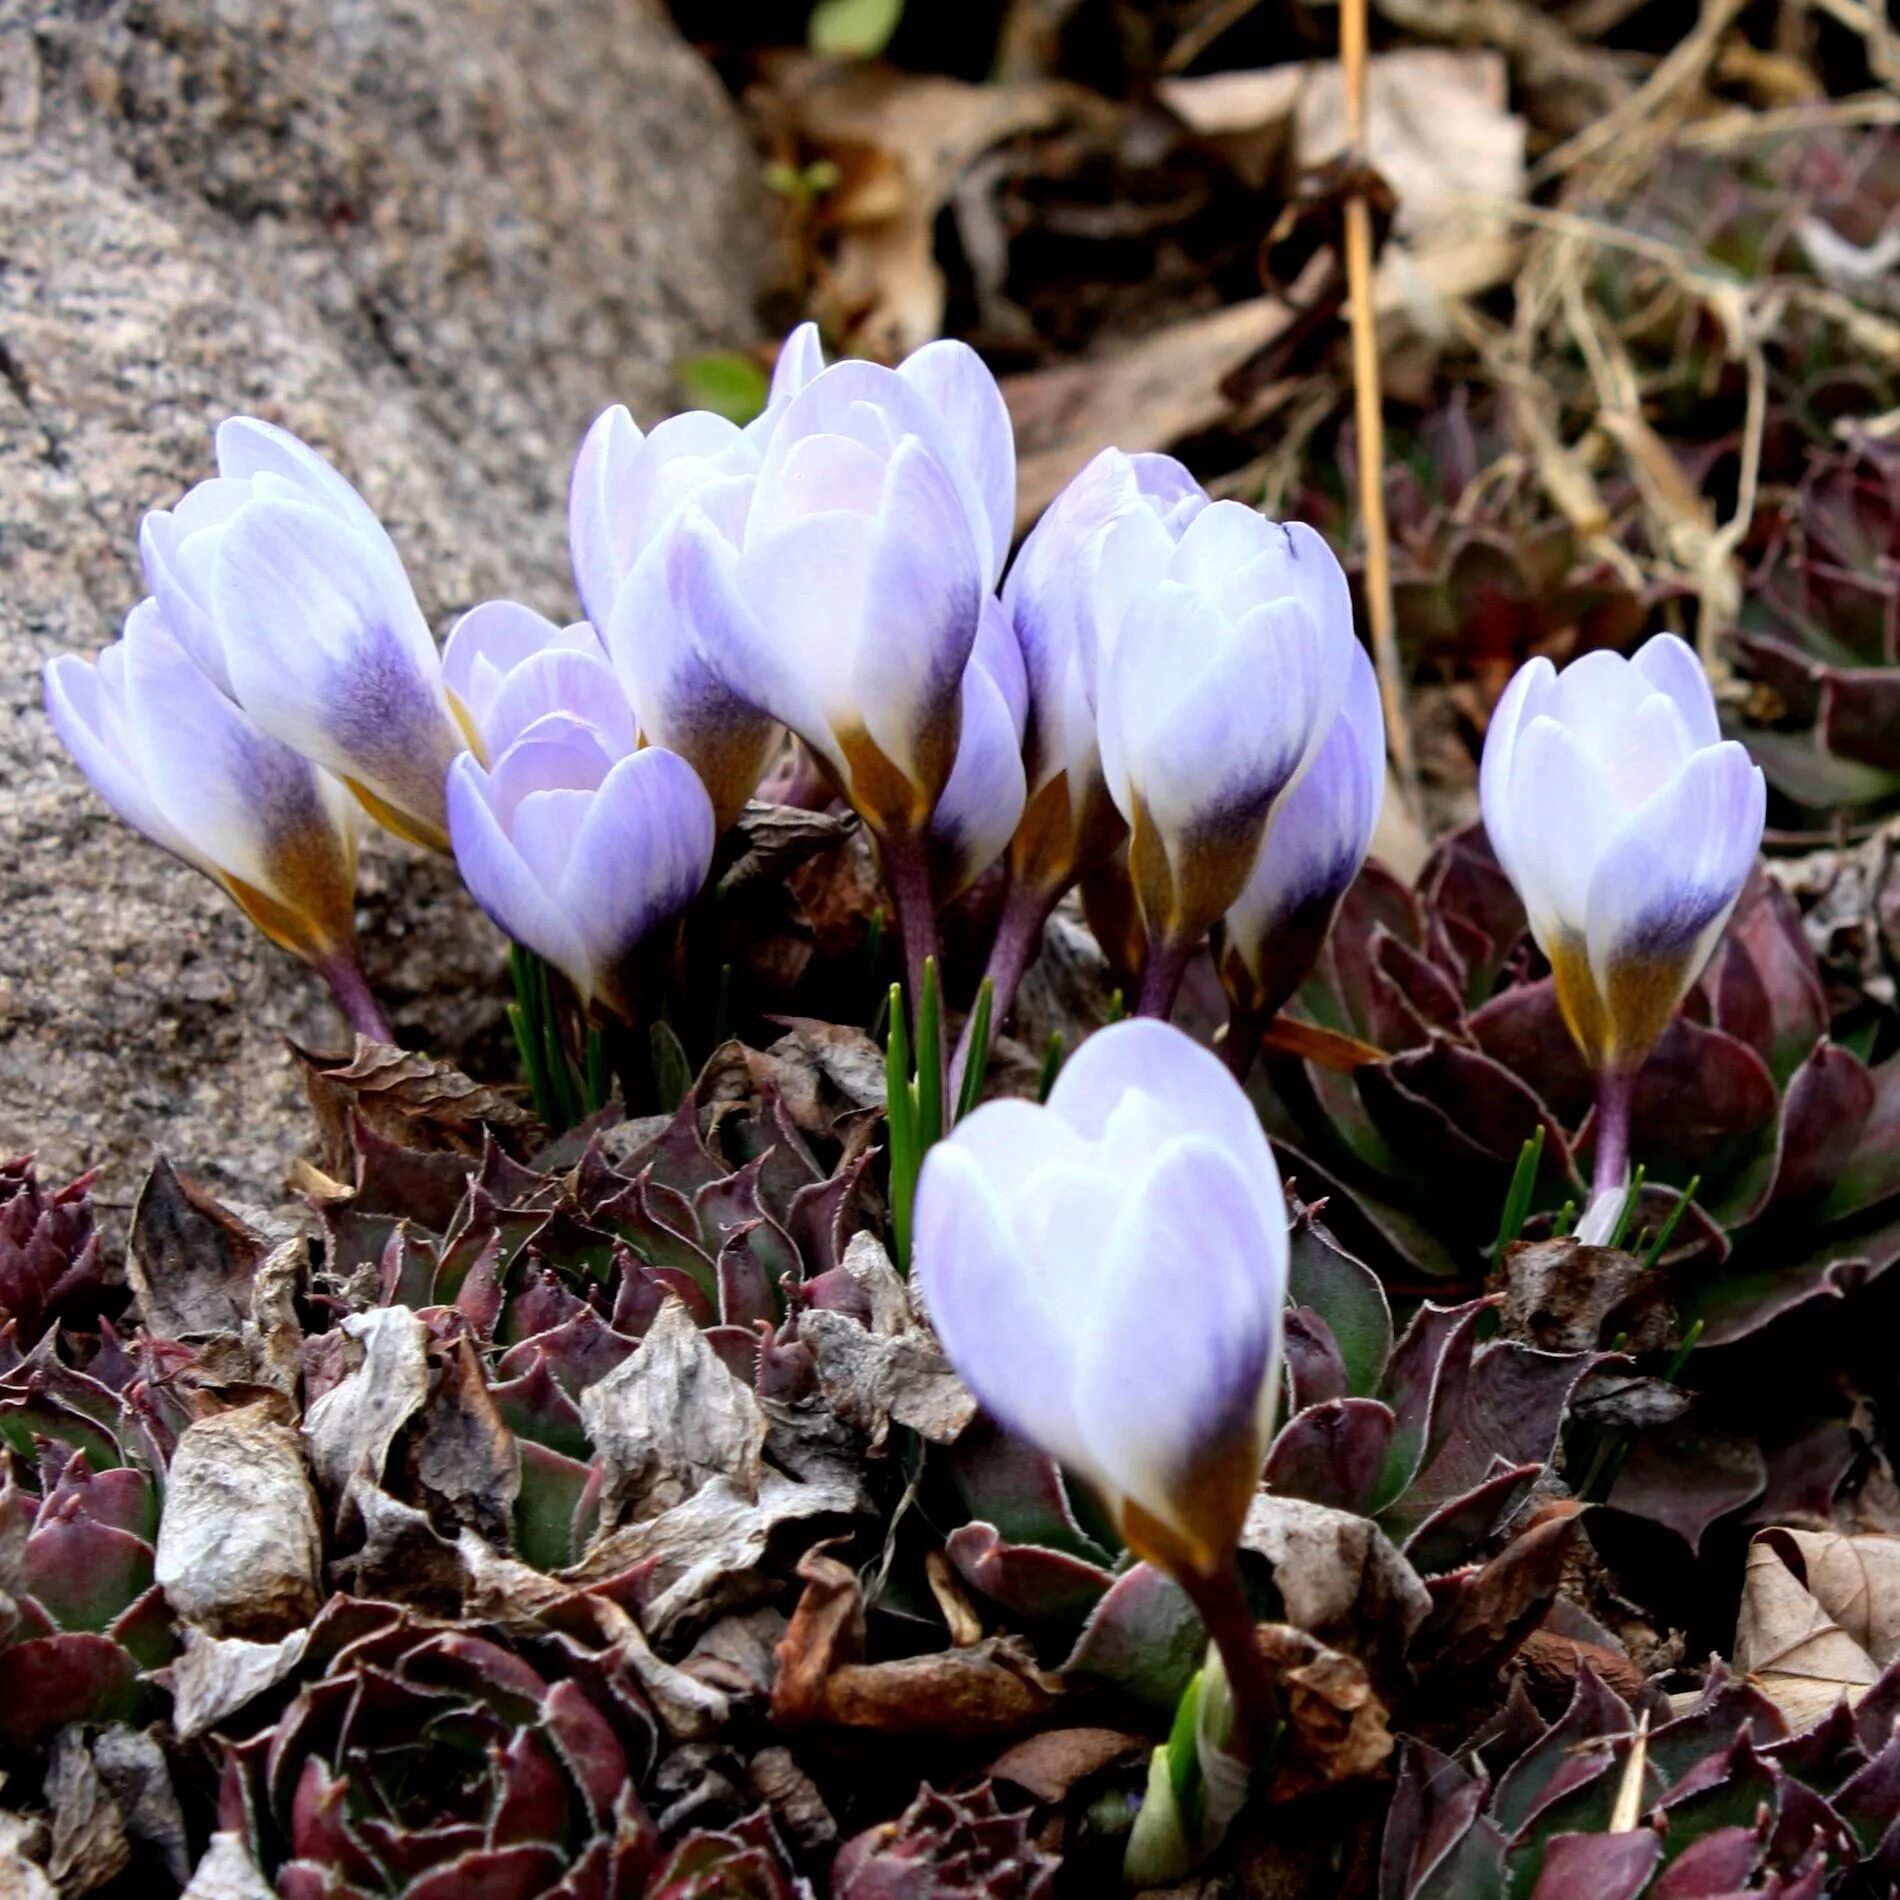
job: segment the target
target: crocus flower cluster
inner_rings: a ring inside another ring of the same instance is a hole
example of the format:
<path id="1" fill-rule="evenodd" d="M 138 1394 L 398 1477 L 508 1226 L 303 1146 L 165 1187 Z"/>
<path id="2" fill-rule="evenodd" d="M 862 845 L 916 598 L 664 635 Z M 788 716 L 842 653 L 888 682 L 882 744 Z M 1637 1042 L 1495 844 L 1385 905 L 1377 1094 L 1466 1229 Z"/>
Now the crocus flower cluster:
<path id="1" fill-rule="evenodd" d="M 1765 780 L 1740 743 L 1722 740 L 1708 679 L 1692 651 L 1672 634 L 1653 637 L 1631 658 L 1595 651 L 1558 673 L 1546 658 L 1533 659 L 1512 679 L 1494 714 L 1482 760 L 1480 790 L 1484 821 L 1496 854 L 1524 903 L 1534 937 L 1551 964 L 1558 999 L 1571 1033 L 1598 1081 L 1593 1200 L 1580 1233 L 1605 1238 L 1618 1212 L 1627 1168 L 1630 1103 L 1636 1075 L 1707 960 L 1755 861 L 1765 823 Z"/>
<path id="2" fill-rule="evenodd" d="M 718 841 L 793 740 L 876 841 L 916 996 L 941 909 L 1002 861 L 1008 889 L 991 969 L 999 1025 L 1055 902 L 1124 844 L 1147 939 L 1146 1012 L 1166 1013 L 1184 960 L 1228 912 L 1222 955 L 1253 1001 L 1283 990 L 1288 953 L 1262 947 L 1284 912 L 1310 937 L 1355 871 L 1383 778 L 1342 571 L 1316 535 L 1208 496 L 1172 458 L 1106 451 L 1080 473 L 1029 538 L 1000 593 L 1016 511 L 1014 436 L 997 382 L 964 344 L 934 342 L 895 368 L 825 360 L 810 325 L 782 348 L 765 412 L 748 427 L 694 411 L 642 431 L 623 407 L 605 410 L 584 438 L 572 474 L 567 527 L 582 620 L 560 625 L 516 601 L 488 601 L 461 617 L 439 654 L 393 542 L 363 498 L 319 455 L 278 428 L 240 417 L 218 430 L 218 473 L 140 531 L 151 595 L 99 665 L 64 659 L 48 671 L 48 700 L 70 748 L 120 815 L 221 882 L 272 937 L 326 973 L 359 1028 L 381 1028 L 354 947 L 351 894 L 358 815 L 455 857 L 472 894 L 504 932 L 563 972 L 584 1005 L 623 1020 L 637 1011 L 634 950 L 665 935 L 705 883 Z"/>

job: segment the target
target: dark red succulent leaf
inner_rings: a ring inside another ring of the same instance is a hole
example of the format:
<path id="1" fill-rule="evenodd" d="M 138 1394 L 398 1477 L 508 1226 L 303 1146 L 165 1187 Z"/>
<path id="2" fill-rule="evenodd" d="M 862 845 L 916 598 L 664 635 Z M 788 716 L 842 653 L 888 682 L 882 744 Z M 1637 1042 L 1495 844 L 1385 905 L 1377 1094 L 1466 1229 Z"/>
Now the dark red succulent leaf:
<path id="1" fill-rule="evenodd" d="M 998 1807 L 992 1784 L 986 1782 L 965 1795 L 943 1795 L 925 1784 L 900 1818 L 859 1834 L 841 1848 L 831 1868 L 831 1892 L 835 1900 L 1047 1900 L 1061 1863 L 1032 1840 L 1030 1812 L 1008 1813 Z"/>

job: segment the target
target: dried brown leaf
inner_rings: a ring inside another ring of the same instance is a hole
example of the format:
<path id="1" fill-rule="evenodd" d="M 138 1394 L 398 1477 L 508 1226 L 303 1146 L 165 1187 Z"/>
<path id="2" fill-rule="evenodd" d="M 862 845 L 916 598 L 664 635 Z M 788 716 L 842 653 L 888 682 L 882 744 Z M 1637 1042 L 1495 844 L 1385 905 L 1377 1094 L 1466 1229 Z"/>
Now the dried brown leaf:
<path id="1" fill-rule="evenodd" d="M 183 1651 L 172 1665 L 173 1725 L 180 1740 L 188 1742 L 212 1730 L 229 1716 L 286 1678 L 299 1663 L 308 1640 L 307 1629 L 298 1629 L 276 1642 L 215 1638 L 187 1624 Z"/>
<path id="2" fill-rule="evenodd" d="M 156 1549 L 155 1578 L 176 1615 L 216 1636 L 270 1639 L 306 1624 L 321 1604 L 322 1535 L 317 1508 L 295 1429 L 271 1415 L 271 1407 L 261 1403 L 199 1419 L 185 1430 L 171 1459 Z"/>
<path id="3" fill-rule="evenodd" d="M 1286 1752 L 1270 1786 L 1270 1800 L 1291 1800 L 1325 1785 L 1376 1773 L 1388 1759 L 1394 1746 L 1384 1706 L 1374 1691 L 1364 1666 L 1355 1658 L 1329 1648 L 1304 1631 L 1281 1623 L 1257 1626 L 1254 1638 L 1275 1680 L 1287 1729 Z"/>
<path id="4" fill-rule="evenodd" d="M 406 1306 L 390 1306 L 347 1317 L 340 1325 L 349 1350 L 359 1355 L 351 1371 L 310 1406 L 302 1428 L 311 1463 L 325 1488 L 339 1495 L 360 1472 L 373 1483 L 381 1482 L 391 1446 L 428 1396 L 427 1331 L 422 1321 Z"/>
<path id="5" fill-rule="evenodd" d="M 659 1517 L 717 1479 L 749 1501 L 758 1497 L 766 1423 L 755 1396 L 731 1374 L 680 1301 L 669 1297 L 637 1352 L 581 1394 L 582 1416 L 602 1464 L 602 1521 L 611 1527 Z"/>
<path id="6" fill-rule="evenodd" d="M 250 1311 L 252 1277 L 268 1251 L 264 1240 L 196 1183 L 178 1174 L 162 1156 L 145 1179 L 134 1209 L 127 1271 L 145 1327 L 157 1337 L 173 1339 L 239 1330 Z"/>
<path id="7" fill-rule="evenodd" d="M 783 1727 L 824 1726 L 871 1730 L 878 1733 L 970 1739 L 1018 1732 L 1046 1716 L 1060 1691 L 1058 1682 L 1039 1668 L 1028 1645 L 1014 1636 L 995 1637 L 967 1647 L 879 1663 L 862 1662 L 865 1636 L 862 1602 L 854 1572 L 821 1550 L 813 1550 L 798 1565 L 806 1588 L 778 1651 L 779 1670 L 772 1697 L 773 1719 Z"/>
<path id="8" fill-rule="evenodd" d="M 1141 1734 L 1100 1727 L 1073 1727 L 1049 1730 L 1016 1744 L 988 1765 L 987 1776 L 1022 1787 L 1041 1803 L 1054 1804 L 1063 1801 L 1080 1782 L 1117 1764 L 1143 1758 L 1153 1746 L 1149 1738 Z"/>
<path id="9" fill-rule="evenodd" d="M 1794 1729 L 1805 1727 L 1844 1697 L 1855 1702 L 1900 1653 L 1900 1538 L 1881 1534 L 1849 1536 L 1834 1531 L 1810 1532 L 1776 1527 L 1757 1533 L 1749 1549 L 1735 1648 L 1735 1662 L 1782 1708 Z"/>

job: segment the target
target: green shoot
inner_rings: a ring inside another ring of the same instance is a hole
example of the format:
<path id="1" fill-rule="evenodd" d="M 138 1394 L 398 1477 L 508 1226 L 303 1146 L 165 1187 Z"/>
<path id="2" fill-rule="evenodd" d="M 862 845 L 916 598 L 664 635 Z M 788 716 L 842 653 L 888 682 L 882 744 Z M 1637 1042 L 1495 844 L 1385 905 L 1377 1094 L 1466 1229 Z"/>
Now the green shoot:
<path id="1" fill-rule="evenodd" d="M 1529 1211 L 1545 1148 L 1547 1127 L 1541 1121 L 1533 1135 L 1523 1144 L 1506 1197 L 1493 1256 L 1500 1259 L 1505 1249 L 1519 1238 Z"/>
<path id="2" fill-rule="evenodd" d="M 893 984 L 889 990 L 886 1071 L 892 1237 L 899 1271 L 909 1272 L 912 1210 L 924 1156 L 945 1131 L 941 994 L 934 960 L 926 960 L 918 1022 L 918 1044 L 914 1062 L 905 1025 L 906 1019 L 901 985 Z"/>
<path id="3" fill-rule="evenodd" d="M 1693 1201 L 1700 1184 L 1700 1175 L 1690 1180 L 1666 1218 L 1662 1227 L 1643 1256 L 1642 1263 L 1647 1270 L 1655 1268 L 1666 1250 L 1683 1216 Z"/>
<path id="4" fill-rule="evenodd" d="M 988 1060 L 994 992 L 993 980 L 986 976 L 981 983 L 973 1010 L 969 1042 L 971 1055 L 964 1074 L 957 1104 L 955 1119 L 959 1121 L 973 1111 L 980 1099 Z"/>
<path id="5" fill-rule="evenodd" d="M 1640 1200 L 1645 1177 L 1645 1169 L 1639 1164 L 1633 1171 L 1630 1184 L 1620 1208 L 1616 1223 L 1608 1239 L 1607 1245 L 1612 1248 L 1621 1247 Z"/>
<path id="6" fill-rule="evenodd" d="M 1065 1040 L 1062 1031 L 1054 1031 L 1050 1037 L 1038 1080 L 1037 1099 L 1040 1104 L 1046 1104 L 1063 1064 L 1065 1051 Z"/>
<path id="7" fill-rule="evenodd" d="M 692 1086 L 693 1076 L 690 1062 L 678 1035 L 662 1018 L 651 1023 L 649 1034 L 652 1064 L 657 1097 L 663 1111 L 669 1113 L 678 1109 Z"/>

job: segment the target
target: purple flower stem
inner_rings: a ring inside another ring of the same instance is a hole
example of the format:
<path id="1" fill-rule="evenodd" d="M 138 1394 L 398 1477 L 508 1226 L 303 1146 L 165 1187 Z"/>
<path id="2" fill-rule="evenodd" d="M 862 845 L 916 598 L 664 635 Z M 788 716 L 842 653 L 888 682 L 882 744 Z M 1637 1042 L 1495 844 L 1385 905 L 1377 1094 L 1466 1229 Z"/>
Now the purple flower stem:
<path id="1" fill-rule="evenodd" d="M 1193 945 L 1151 936 L 1135 1015 L 1165 1020 L 1170 1017 Z"/>
<path id="2" fill-rule="evenodd" d="M 1624 1189 L 1627 1181 L 1632 1107 L 1635 1073 L 1609 1072 L 1598 1078 L 1594 1141 L 1595 1154 L 1592 1199 Z"/>
<path id="3" fill-rule="evenodd" d="M 1022 979 L 1041 950 L 1044 928 L 1054 904 L 1042 891 L 1028 886 L 1012 884 L 1005 900 L 985 970 L 992 987 L 990 1034 L 992 1042 L 1010 1013 Z M 969 1062 L 987 1063 L 990 1048 L 972 1049 L 975 1014 L 966 1016 L 951 1067 L 948 1099 L 954 1102 L 959 1098 Z"/>
<path id="4" fill-rule="evenodd" d="M 883 839 L 883 867 L 904 954 L 907 994 L 913 1034 L 916 1030 L 923 997 L 926 962 L 935 959 L 942 977 L 935 903 L 931 890 L 925 839 L 917 836 Z"/>
<path id="5" fill-rule="evenodd" d="M 321 966 L 319 970 L 351 1028 L 358 1034 L 374 1042 L 394 1045 L 394 1035 L 369 985 L 360 961 L 351 956 L 337 958 Z"/>
<path id="6" fill-rule="evenodd" d="M 1241 1583 L 1237 1559 L 1230 1559 L 1225 1569 L 1212 1575 L 1180 1574 L 1177 1578 L 1195 1607 L 1221 1657 L 1235 1700 L 1237 1723 L 1233 1752 L 1250 1765 L 1258 1762 L 1273 1737 L 1279 1714 L 1279 1698 L 1270 1672 L 1255 1639 L 1255 1619 Z"/>

